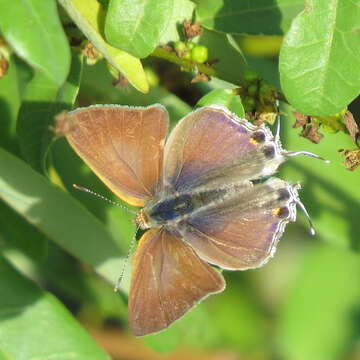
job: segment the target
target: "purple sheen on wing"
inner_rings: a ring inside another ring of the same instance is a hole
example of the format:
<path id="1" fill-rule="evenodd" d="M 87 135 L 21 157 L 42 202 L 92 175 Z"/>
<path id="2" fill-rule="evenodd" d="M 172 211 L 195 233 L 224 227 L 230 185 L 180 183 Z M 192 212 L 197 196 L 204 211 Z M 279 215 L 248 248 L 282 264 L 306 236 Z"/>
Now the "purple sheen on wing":
<path id="1" fill-rule="evenodd" d="M 184 238 L 204 260 L 224 268 L 231 269 L 245 269 L 260 266 L 269 258 L 272 253 L 274 245 L 279 235 L 280 223 L 288 221 L 273 215 L 271 208 L 251 213 L 245 215 L 236 213 L 221 215 L 214 214 L 208 217 L 205 210 L 200 216 L 193 217 L 187 224 L 182 227 L 182 234 Z"/>
<path id="2" fill-rule="evenodd" d="M 214 108 L 203 108 L 194 112 L 183 119 L 173 131 L 166 145 L 165 174 L 168 182 L 174 186 L 177 192 L 191 187 L 193 180 L 198 178 L 212 170 L 223 167 L 231 163 L 257 146 L 250 141 L 251 131 L 242 124 L 238 123 L 227 113 L 220 109 Z"/>

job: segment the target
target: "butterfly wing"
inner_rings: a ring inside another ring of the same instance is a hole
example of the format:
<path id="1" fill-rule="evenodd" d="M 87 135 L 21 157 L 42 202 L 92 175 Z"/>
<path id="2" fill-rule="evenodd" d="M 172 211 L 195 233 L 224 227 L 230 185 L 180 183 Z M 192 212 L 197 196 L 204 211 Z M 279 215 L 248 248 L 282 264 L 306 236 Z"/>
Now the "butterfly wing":
<path id="1" fill-rule="evenodd" d="M 223 276 L 199 258 L 192 249 L 180 238 L 162 229 L 151 229 L 145 233 L 141 239 L 133 261 L 131 286 L 129 297 L 129 322 L 134 334 L 140 336 L 159 331 L 167 327 L 190 309 L 198 302 L 210 294 L 221 292 L 225 286 Z"/>
<path id="2" fill-rule="evenodd" d="M 238 118 L 223 107 L 213 106 L 207 106 L 199 109 L 188 115 L 180 121 L 171 133 L 165 147 L 164 178 L 165 188 L 174 189 L 179 192 L 201 186 L 206 183 L 207 187 L 216 187 L 224 183 L 237 182 L 255 179 L 272 174 L 283 160 L 280 145 L 274 139 L 270 131 L 264 127 L 256 127 L 245 120 Z"/>
<path id="3" fill-rule="evenodd" d="M 99 105 L 90 107 L 77 109 L 60 117 L 61 124 L 57 124 L 58 129 L 62 129 L 68 141 L 82 159 L 113 192 L 122 199 L 135 206 L 143 206 L 158 190 L 162 177 L 163 149 L 168 127 L 168 115 L 166 109 L 159 105 L 152 106 L 145 108 L 133 108 L 110 105 Z"/>
<path id="4" fill-rule="evenodd" d="M 287 223 L 291 221 L 295 221 L 298 196 L 297 192 L 298 186 L 294 186 L 278 178 L 272 178 L 262 184 L 258 184 L 251 187 L 234 188 L 224 195 L 223 201 L 207 206 L 193 214 L 179 226 L 178 230 L 188 244 L 189 243 L 203 260 L 230 270 L 244 270 L 261 266 L 274 254 L 278 240 L 281 236 Z"/>

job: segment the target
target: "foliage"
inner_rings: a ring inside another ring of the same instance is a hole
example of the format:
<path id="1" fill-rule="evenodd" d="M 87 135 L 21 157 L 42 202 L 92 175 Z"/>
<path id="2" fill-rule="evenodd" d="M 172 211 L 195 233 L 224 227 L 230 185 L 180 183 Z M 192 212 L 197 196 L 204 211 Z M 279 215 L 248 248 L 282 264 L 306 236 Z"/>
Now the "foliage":
<path id="1" fill-rule="evenodd" d="M 281 177 L 302 183 L 301 198 L 311 215 L 318 234 L 313 239 L 304 228 L 305 220 L 300 213 L 298 223 L 289 225 L 275 257 L 265 268 L 241 273 L 224 272 L 228 287 L 224 293 L 211 297 L 165 331 L 142 339 L 138 344 L 163 352 L 186 348 L 211 354 L 227 352 L 249 359 L 294 359 L 321 360 L 354 359 L 359 357 L 360 263 L 359 221 L 360 199 L 358 163 L 351 163 L 352 173 L 345 168 L 338 150 L 357 151 L 359 104 L 353 101 L 360 93 L 360 6 L 351 0 L 307 0 L 305 4 L 297 0 L 242 1 L 234 0 L 164 0 L 158 1 L 98 0 L 0 0 L 0 359 L 102 359 L 126 357 L 117 343 L 116 350 L 102 349 L 89 335 L 83 325 L 110 333 L 105 320 L 116 320 L 120 335 L 128 339 L 126 301 L 129 282 L 128 269 L 119 295 L 112 291 L 134 232 L 131 213 L 74 190 L 71 184 L 76 183 L 118 201 L 72 151 L 64 139 L 54 139 L 52 128 L 54 116 L 64 110 L 96 103 L 114 103 L 140 106 L 159 102 L 167 107 L 173 124 L 197 106 L 212 104 L 227 106 L 231 111 L 256 123 L 274 124 L 277 110 L 276 99 L 281 99 L 281 139 L 285 149 L 310 151 L 330 160 L 331 164 L 303 157 L 290 159 L 281 169 Z M 349 126 L 348 105 L 356 118 Z M 303 127 L 302 138 L 291 125 Z"/>

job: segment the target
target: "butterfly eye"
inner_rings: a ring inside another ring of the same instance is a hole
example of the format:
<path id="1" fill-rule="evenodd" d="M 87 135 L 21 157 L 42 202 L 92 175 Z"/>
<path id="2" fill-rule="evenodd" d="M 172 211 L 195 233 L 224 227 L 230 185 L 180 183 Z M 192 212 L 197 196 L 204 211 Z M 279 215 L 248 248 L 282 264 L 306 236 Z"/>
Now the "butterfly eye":
<path id="1" fill-rule="evenodd" d="M 268 145 L 263 148 L 263 152 L 265 156 L 267 159 L 271 159 L 275 157 L 275 149 L 273 145 Z"/>
<path id="2" fill-rule="evenodd" d="M 251 142 L 257 144 L 255 145 L 260 144 L 264 142 L 266 137 L 264 132 L 262 131 L 255 131 L 251 136 Z"/>

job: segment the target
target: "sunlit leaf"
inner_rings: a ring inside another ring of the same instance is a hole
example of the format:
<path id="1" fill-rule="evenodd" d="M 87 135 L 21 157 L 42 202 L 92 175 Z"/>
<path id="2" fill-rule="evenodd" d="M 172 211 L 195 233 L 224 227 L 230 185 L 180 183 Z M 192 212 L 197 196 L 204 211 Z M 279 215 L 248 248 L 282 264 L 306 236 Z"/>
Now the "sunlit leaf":
<path id="1" fill-rule="evenodd" d="M 310 0 L 307 4 L 305 10 L 297 16 L 284 40 L 283 46 L 280 55 L 280 69 L 282 89 L 290 103 L 299 111 L 305 114 L 318 115 L 332 115 L 344 109 L 360 92 L 360 38 L 359 34 L 360 26 L 359 20 L 360 16 L 360 8 L 358 3 L 346 0 L 320 0 L 316 1 Z"/>
<path id="2" fill-rule="evenodd" d="M 215 89 L 210 92 L 204 96 L 197 102 L 197 106 L 218 105 L 223 106 L 227 108 L 241 118 L 244 118 L 245 112 L 239 95 L 234 90 L 222 89 Z"/>
<path id="3" fill-rule="evenodd" d="M 70 313 L 53 295 L 41 291 L 35 284 L 21 276 L 4 258 L 0 256 L 0 309 L 0 355 L 7 354 L 1 359 L 15 359 L 19 360 L 36 359 L 48 359 L 61 360 L 65 359 L 84 360 L 106 360 L 111 359 L 74 319 Z"/>
<path id="4" fill-rule="evenodd" d="M 7 42 L 12 46 L 16 53 L 52 83 L 59 86 L 64 82 L 68 73 L 70 65 L 70 52 L 68 44 L 57 14 L 56 4 L 55 0 L 49 0 L 45 1 L 37 0 L 14 0 L 10 1 L 4 0 L 0 0 L 0 29 Z"/>
<path id="5" fill-rule="evenodd" d="M 114 68 L 121 72 L 136 89 L 144 93 L 149 92 L 149 87 L 144 70 L 140 61 L 140 60 L 125 52 L 111 46 L 103 39 L 103 26 L 105 19 L 105 15 L 101 3 L 95 0 L 58 0 L 65 9 L 71 18 L 81 30 L 84 34 L 93 44 L 96 48 Z"/>
<path id="6" fill-rule="evenodd" d="M 172 42 L 180 40 L 183 40 L 183 34 L 182 25 L 185 20 L 191 20 L 193 15 L 194 7 L 194 3 L 189 0 L 174 0 L 173 3 L 172 14 L 169 21 L 166 29 L 161 36 L 159 43 L 162 44 L 167 44 L 168 42 Z"/>
<path id="7" fill-rule="evenodd" d="M 138 58 L 143 58 L 149 55 L 159 43 L 162 35 L 166 31 L 173 12 L 174 0 L 145 0 L 141 1 L 127 0 L 110 0 L 107 13 L 105 25 L 105 33 L 107 41 L 112 45 L 129 53 Z"/>
<path id="8" fill-rule="evenodd" d="M 119 249 L 111 237 L 98 220 L 76 201 L 57 187 L 48 182 L 45 178 L 34 171 L 25 163 L 4 150 L 0 148 L 0 197 L 11 207 L 29 222 L 34 225 L 50 239 L 84 262 L 92 266 L 104 277 L 113 282 L 117 277 L 121 265 Z"/>

